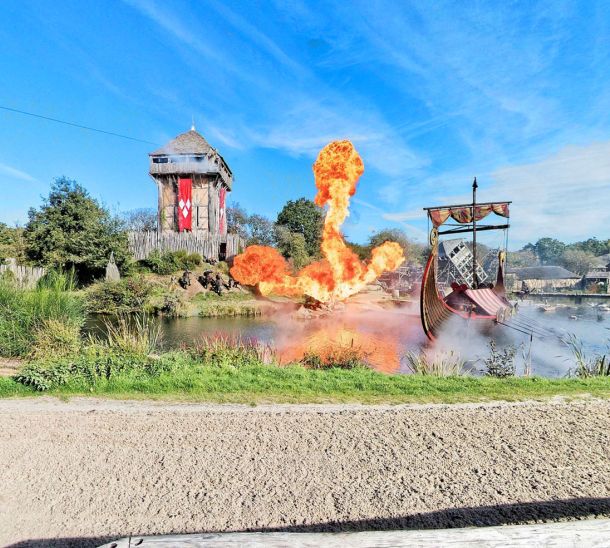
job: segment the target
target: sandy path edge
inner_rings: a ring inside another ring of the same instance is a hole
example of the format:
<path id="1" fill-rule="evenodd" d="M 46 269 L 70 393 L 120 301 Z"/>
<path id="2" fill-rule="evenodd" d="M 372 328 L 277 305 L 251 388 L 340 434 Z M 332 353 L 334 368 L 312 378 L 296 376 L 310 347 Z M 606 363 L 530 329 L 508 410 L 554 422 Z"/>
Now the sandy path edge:
<path id="1" fill-rule="evenodd" d="M 286 412 L 315 413 L 362 411 L 389 411 L 433 409 L 465 409 L 531 406 L 558 406 L 582 403 L 599 403 L 610 402 L 610 398 L 596 397 L 586 393 L 567 396 L 559 395 L 536 399 L 514 401 L 496 400 L 469 402 L 441 403 L 410 403 L 388 404 L 351 402 L 343 403 L 287 403 L 279 402 L 250 404 L 234 403 L 202 402 L 186 400 L 156 399 L 124 399 L 109 397 L 98 397 L 76 396 L 67 398 L 52 396 L 20 396 L 0 399 L 0 413 L 5 412 L 56 411 L 63 412 L 96 410 L 103 411 L 140 412 L 145 411 L 223 412 L 245 412 L 282 413 Z"/>
<path id="2" fill-rule="evenodd" d="M 447 527 L 610 516 L 610 400 L 458 404 L 390 405 L 231 405 L 75 398 L 67 402 L 46 398 L 0 400 L 0 506 L 0 543 L 20 542 L 24 545 L 96 545 L 109 538 L 138 534 L 161 534 L 214 531 L 273 530 L 346 530 Z"/>

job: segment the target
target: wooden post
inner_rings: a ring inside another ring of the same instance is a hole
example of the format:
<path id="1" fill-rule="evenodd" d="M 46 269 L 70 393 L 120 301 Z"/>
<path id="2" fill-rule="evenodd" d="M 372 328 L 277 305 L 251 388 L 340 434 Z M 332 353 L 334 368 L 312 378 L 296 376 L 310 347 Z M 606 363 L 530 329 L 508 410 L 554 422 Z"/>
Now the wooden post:
<path id="1" fill-rule="evenodd" d="M 477 260 L 476 237 L 476 220 L 475 216 L 476 202 L 476 193 L 478 186 L 476 177 L 475 176 L 472 187 L 473 191 L 472 213 L 473 235 L 473 265 L 472 269 L 473 279 L 473 289 L 478 289 L 477 268 Z"/>

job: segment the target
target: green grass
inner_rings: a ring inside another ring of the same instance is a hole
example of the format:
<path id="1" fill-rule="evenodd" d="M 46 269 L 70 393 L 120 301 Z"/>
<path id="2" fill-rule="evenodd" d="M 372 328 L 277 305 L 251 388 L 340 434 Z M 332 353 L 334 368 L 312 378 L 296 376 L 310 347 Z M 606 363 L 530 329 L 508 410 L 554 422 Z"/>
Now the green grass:
<path id="1" fill-rule="evenodd" d="M 191 300 L 191 305 L 196 309 L 199 316 L 204 317 L 250 316 L 249 317 L 261 315 L 262 311 L 260 304 L 256 301 L 250 293 L 233 291 L 229 292 L 225 291 L 220 296 L 213 292 L 205 292 L 195 295 Z"/>
<path id="2" fill-rule="evenodd" d="M 610 398 L 610 379 L 601 377 L 581 379 L 503 378 L 461 376 L 457 377 L 439 377 L 423 375 L 386 375 L 366 368 L 313 370 L 298 366 L 281 367 L 257 364 L 247 359 L 239 366 L 220 366 L 204 363 L 183 353 L 173 353 L 156 358 L 153 364 L 138 358 L 134 367 L 126 365 L 124 356 L 120 361 L 117 370 L 108 376 L 103 371 L 96 376 L 89 371 L 85 377 L 67 377 L 66 383 L 42 392 L 9 378 L 0 378 L 0 397 L 30 396 L 44 394 L 62 397 L 82 395 L 126 399 L 153 399 L 256 404 L 265 402 L 294 403 L 356 402 L 361 403 L 447 403 L 501 400 L 510 401 L 547 399 L 554 396 L 574 398 L 586 396 Z"/>
<path id="3" fill-rule="evenodd" d="M 47 277 L 40 280 L 36 288 L 29 290 L 20 289 L 10 281 L 0 280 L 0 356 L 24 356 L 30 353 L 38 340 L 39 332 L 49 328 L 49 321 L 55 321 L 71 329 L 77 333 L 84 322 L 85 316 L 83 300 L 74 290 L 73 280 L 68 276 L 51 273 Z"/>
<path id="4" fill-rule="evenodd" d="M 198 301 L 195 305 L 199 316 L 204 317 L 217 317 L 240 316 L 245 316 L 250 317 L 262 315 L 262 307 L 255 301 L 227 300 L 227 301 L 211 299 Z"/>
<path id="5" fill-rule="evenodd" d="M 198 293 L 192 298 L 191 302 L 224 302 L 229 301 L 233 302 L 246 301 L 252 301 L 253 297 L 251 293 L 232 290 L 233 291 L 225 291 L 220 295 L 212 291 Z"/>

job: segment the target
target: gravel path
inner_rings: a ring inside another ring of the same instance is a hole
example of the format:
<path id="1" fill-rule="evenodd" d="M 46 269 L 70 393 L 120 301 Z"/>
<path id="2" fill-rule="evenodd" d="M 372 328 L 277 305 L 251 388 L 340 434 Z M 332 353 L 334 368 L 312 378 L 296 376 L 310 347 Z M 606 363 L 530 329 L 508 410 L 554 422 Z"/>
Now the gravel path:
<path id="1" fill-rule="evenodd" d="M 610 515 L 610 401 L 438 406 L 264 406 L 254 407 L 76 400 L 66 403 L 50 399 L 0 401 L 0 543 L 38 546 L 97 545 L 111 537 L 143 534 L 284 529 L 295 531 L 464 526 Z"/>

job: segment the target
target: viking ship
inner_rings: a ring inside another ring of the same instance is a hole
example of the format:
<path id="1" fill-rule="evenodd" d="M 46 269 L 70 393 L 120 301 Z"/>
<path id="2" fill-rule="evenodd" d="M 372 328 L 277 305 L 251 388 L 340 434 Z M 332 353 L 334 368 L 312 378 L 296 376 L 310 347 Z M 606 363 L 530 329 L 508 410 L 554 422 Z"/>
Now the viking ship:
<path id="1" fill-rule="evenodd" d="M 509 208 L 511 201 L 477 203 L 476 196 L 478 185 L 475 177 L 472 187 L 473 193 L 472 203 L 424 208 L 431 224 L 430 237 L 431 251 L 422 277 L 420 305 L 422 326 L 428 338 L 432 340 L 437 338 L 444 324 L 452 317 L 457 317 L 467 321 L 502 323 L 513 309 L 507 298 L 504 282 L 504 274 L 506 255 L 505 249 L 499 250 L 497 258 L 498 264 L 495 282 L 487 282 L 487 275 L 477 260 L 477 245 L 476 240 L 478 232 L 497 230 L 506 232 L 509 227 Z M 438 278 L 439 245 L 443 245 L 443 256 L 455 267 L 455 271 L 460 274 L 460 280 L 456 279 L 447 287 L 443 287 Z M 461 240 L 451 240 L 439 243 L 440 236 L 452 236 L 466 233 L 472 233 L 472 244 L 471 248 Z M 507 220 L 504 224 L 495 225 L 478 223 L 492 213 Z M 440 229 L 450 219 L 455 222 Z"/>

